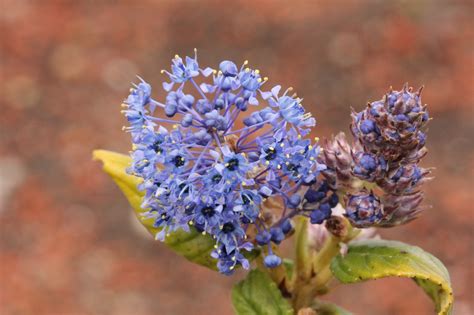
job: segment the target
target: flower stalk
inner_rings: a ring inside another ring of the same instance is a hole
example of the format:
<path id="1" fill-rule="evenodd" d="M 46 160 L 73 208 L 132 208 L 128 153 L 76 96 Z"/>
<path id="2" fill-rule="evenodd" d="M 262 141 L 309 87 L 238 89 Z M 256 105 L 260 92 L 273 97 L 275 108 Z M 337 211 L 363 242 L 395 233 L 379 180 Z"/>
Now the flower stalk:
<path id="1" fill-rule="evenodd" d="M 355 238 L 359 234 L 360 230 L 353 228 L 347 219 L 340 217 L 331 217 L 326 224 L 328 230 L 331 234 L 326 240 L 322 248 L 317 252 L 314 253 L 310 259 L 311 251 L 308 245 L 308 237 L 307 220 L 301 220 L 296 226 L 296 256 L 297 274 L 294 287 L 292 303 L 296 311 L 314 304 L 317 295 L 325 294 L 328 290 L 327 285 L 333 277 L 330 269 L 330 265 L 333 258 L 341 252 L 341 243 L 348 243 Z M 333 221 L 337 221 L 338 225 L 335 230 Z"/>

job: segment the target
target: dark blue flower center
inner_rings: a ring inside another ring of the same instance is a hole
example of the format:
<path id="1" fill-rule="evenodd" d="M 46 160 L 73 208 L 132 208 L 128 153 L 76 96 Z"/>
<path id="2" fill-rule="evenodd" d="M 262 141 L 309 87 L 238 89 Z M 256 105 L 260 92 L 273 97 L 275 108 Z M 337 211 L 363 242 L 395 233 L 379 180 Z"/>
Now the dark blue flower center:
<path id="1" fill-rule="evenodd" d="M 160 145 L 162 144 L 162 141 L 161 140 L 157 140 L 157 141 L 153 143 L 152 148 L 155 152 L 160 153 L 163 151 Z"/>
<path id="2" fill-rule="evenodd" d="M 234 159 L 229 160 L 226 167 L 231 171 L 233 171 L 237 169 L 239 165 L 239 160 L 235 158 L 232 158 Z"/>
<path id="3" fill-rule="evenodd" d="M 276 158 L 277 154 L 276 150 L 272 147 L 270 147 L 265 150 L 265 154 L 266 152 L 267 154 L 265 157 L 265 159 L 269 161 L 270 160 L 272 160 Z"/>
<path id="4" fill-rule="evenodd" d="M 185 159 L 181 156 L 179 155 L 174 158 L 174 163 L 176 167 L 180 167 L 184 165 L 185 163 Z"/>
<path id="5" fill-rule="evenodd" d="M 220 182 L 221 178 L 222 180 L 222 175 L 218 174 L 217 174 L 213 176 L 212 179 L 213 182 L 216 183 Z"/>
<path id="6" fill-rule="evenodd" d="M 188 193 L 189 191 L 189 186 L 185 186 L 187 185 L 185 183 L 181 183 L 179 186 L 179 188 L 182 192 L 183 191 L 183 193 Z M 182 190 L 184 189 L 184 191 Z"/>
<path id="7" fill-rule="evenodd" d="M 202 208 L 201 211 L 202 214 L 207 217 L 212 217 L 215 213 L 215 211 L 213 207 L 209 206 Z"/>
<path id="8" fill-rule="evenodd" d="M 287 170 L 293 173 L 293 175 L 296 175 L 294 176 L 298 175 L 298 170 L 296 165 L 292 163 L 289 163 L 287 166 Z"/>
<path id="9" fill-rule="evenodd" d="M 235 226 L 231 223 L 225 223 L 222 228 L 222 231 L 225 233 L 230 233 L 234 231 L 235 230 Z"/>

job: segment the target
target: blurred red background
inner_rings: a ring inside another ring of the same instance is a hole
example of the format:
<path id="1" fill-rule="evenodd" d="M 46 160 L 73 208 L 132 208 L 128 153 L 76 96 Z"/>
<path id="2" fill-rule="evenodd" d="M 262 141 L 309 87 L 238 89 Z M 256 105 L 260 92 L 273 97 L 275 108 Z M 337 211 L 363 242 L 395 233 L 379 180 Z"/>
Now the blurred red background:
<path id="1" fill-rule="evenodd" d="M 160 70 L 169 67 L 171 56 L 191 54 L 197 46 L 201 65 L 217 66 L 224 58 L 240 63 L 246 59 L 270 78 L 270 84 L 291 85 L 305 101 L 305 105 L 318 119 L 317 136 L 326 137 L 340 130 L 348 131 L 350 106 L 360 110 L 368 100 L 380 99 L 391 84 L 398 89 L 406 81 L 416 87 L 425 84 L 424 98 L 434 118 L 430 125 L 428 145 L 430 152 L 423 165 L 434 166 L 436 179 L 427 185 L 427 203 L 434 206 L 412 224 L 380 232 L 384 238 L 397 239 L 420 246 L 440 258 L 450 270 L 456 297 L 455 314 L 472 314 L 473 292 L 472 182 L 473 168 L 473 6 L 471 1 L 366 1 L 359 0 L 315 1 L 172 1 L 29 1 L 1 0 L 0 19 L 1 26 L 0 203 L 0 314 L 231 314 L 230 288 L 242 275 L 225 277 L 189 263 L 153 240 L 136 224 L 125 199 L 96 162 L 91 161 L 91 151 L 96 148 L 127 152 L 130 146 L 129 136 L 121 131 L 124 120 L 120 113 L 120 105 L 137 73 L 155 86 L 155 98 L 162 96 Z M 358 314 L 433 314 L 431 302 L 410 280 L 388 279 L 338 288 L 327 297 Z"/>

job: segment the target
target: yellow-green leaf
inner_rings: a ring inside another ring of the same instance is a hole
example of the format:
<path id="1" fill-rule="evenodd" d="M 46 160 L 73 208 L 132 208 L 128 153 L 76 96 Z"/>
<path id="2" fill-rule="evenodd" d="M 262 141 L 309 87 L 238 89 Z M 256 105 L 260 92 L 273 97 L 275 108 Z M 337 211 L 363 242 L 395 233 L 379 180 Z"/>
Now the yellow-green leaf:
<path id="1" fill-rule="evenodd" d="M 137 185 L 140 183 L 140 179 L 135 176 L 127 174 L 126 170 L 130 165 L 131 160 L 129 156 L 105 150 L 94 150 L 93 155 L 94 159 L 102 161 L 104 170 L 115 182 L 122 191 L 132 207 L 135 211 L 137 218 L 154 237 L 159 230 L 153 226 L 154 219 L 147 219 L 142 216 L 147 210 L 141 208 L 143 193 L 137 189 Z M 163 242 L 176 252 L 191 261 L 198 264 L 216 270 L 216 260 L 211 257 L 210 253 L 214 247 L 215 242 L 210 235 L 202 235 L 192 227 L 190 232 L 180 230 L 173 232 Z"/>
<path id="2" fill-rule="evenodd" d="M 293 310 L 290 304 L 282 295 L 277 286 L 271 279 L 269 275 L 257 269 L 251 271 L 246 278 L 234 286 L 232 292 L 232 301 L 235 313 L 238 315 L 290 315 L 294 314 Z"/>
<path id="3" fill-rule="evenodd" d="M 332 260 L 331 269 L 335 277 L 343 283 L 354 283 L 367 280 L 394 276 L 412 278 L 433 300 L 438 314 L 451 314 L 453 301 L 453 294 L 450 282 L 449 273 L 445 267 L 437 258 L 418 247 L 405 244 L 400 242 L 381 240 L 368 240 L 352 243 L 349 247 L 347 254 L 344 256 L 339 255 Z"/>

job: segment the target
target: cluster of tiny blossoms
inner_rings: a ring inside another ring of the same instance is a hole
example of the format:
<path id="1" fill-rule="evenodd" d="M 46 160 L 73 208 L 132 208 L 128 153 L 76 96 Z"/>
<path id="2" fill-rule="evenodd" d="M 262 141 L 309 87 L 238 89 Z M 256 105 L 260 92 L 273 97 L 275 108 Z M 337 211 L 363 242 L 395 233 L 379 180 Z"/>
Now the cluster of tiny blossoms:
<path id="1" fill-rule="evenodd" d="M 359 113 L 353 111 L 351 129 L 355 142 L 351 147 L 344 134 L 340 133 L 330 141 L 326 142 L 321 160 L 327 167 L 324 174 L 334 188 L 345 193 L 346 216 L 356 227 L 367 227 L 371 226 L 388 227 L 405 223 L 413 220 L 422 209 L 421 204 L 423 197 L 421 185 L 429 179 L 430 170 L 419 167 L 419 161 L 428 153 L 425 145 L 426 135 L 424 130 L 429 120 L 429 116 L 425 105 L 421 104 L 421 89 L 415 92 L 406 86 L 400 91 L 391 90 L 381 100 L 369 103 L 367 107 Z"/>
<path id="2" fill-rule="evenodd" d="M 199 67 L 196 56 L 183 59 L 177 55 L 172 61 L 171 72 L 163 71 L 171 80 L 162 84 L 167 94 L 163 102 L 151 99 L 151 86 L 142 80 L 133 89 L 124 103 L 124 113 L 130 125 L 124 129 L 131 133 L 133 145 L 131 173 L 144 179 L 138 188 L 145 191 L 142 207 L 149 210 L 145 216 L 155 219 L 155 226 L 161 230 L 155 237 L 162 241 L 173 231 L 195 229 L 214 238 L 216 244 L 211 256 L 217 259 L 218 270 L 230 275 L 238 264 L 248 269 L 248 262 L 242 253 L 259 247 L 264 251 L 264 264 L 269 268 L 281 265 L 281 259 L 272 250 L 272 244 L 279 244 L 292 230 L 291 218 L 298 214 L 310 217 L 312 223 L 319 224 L 331 215 L 331 211 L 338 203 L 337 195 L 325 182 L 317 181 L 318 173 L 326 167 L 317 161 L 320 149 L 317 143 L 305 138 L 316 120 L 305 111 L 296 95 L 289 95 L 291 88 L 282 93 L 280 85 L 267 91 L 261 90 L 268 78 L 262 78 L 259 71 L 248 68 L 246 60 L 240 68 L 230 60 L 221 62 L 218 70 Z M 155 110 L 161 113 L 153 117 Z"/>

